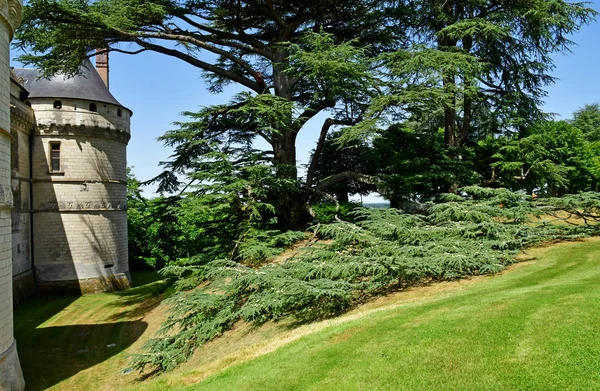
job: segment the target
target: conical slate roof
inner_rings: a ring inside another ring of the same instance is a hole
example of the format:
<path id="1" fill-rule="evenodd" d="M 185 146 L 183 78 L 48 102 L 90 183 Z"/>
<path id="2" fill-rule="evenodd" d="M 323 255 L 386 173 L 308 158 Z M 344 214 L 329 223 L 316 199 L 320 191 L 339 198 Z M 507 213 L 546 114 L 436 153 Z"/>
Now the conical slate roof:
<path id="1" fill-rule="evenodd" d="M 14 69 L 14 72 L 19 79 L 23 79 L 24 88 L 29 91 L 29 98 L 66 98 L 88 100 L 117 105 L 123 107 L 112 95 L 91 62 L 86 61 L 81 69 L 82 73 L 71 78 L 67 78 L 63 75 L 56 75 L 50 78 L 40 78 L 42 71 L 35 69 Z"/>

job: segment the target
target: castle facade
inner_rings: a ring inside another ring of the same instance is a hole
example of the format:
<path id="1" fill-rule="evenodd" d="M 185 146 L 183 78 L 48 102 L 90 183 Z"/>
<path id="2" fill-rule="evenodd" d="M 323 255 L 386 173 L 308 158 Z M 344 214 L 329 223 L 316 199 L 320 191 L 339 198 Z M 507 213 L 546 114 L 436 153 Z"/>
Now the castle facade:
<path id="1" fill-rule="evenodd" d="M 130 119 L 133 113 L 117 101 L 108 90 L 108 54 L 100 52 L 96 59 L 96 69 L 89 61 L 82 66 L 80 75 L 69 79 L 60 75 L 47 79 L 41 78 L 38 70 L 20 69 L 11 70 L 9 44 L 21 18 L 22 0 L 0 0 L 0 391 L 21 391 L 25 387 L 13 332 L 13 304 L 18 304 L 34 294 L 78 294 L 119 289 L 129 286 L 127 234 L 127 202 L 126 147 L 130 137 Z"/>
<path id="2" fill-rule="evenodd" d="M 96 62 L 102 67 L 99 73 L 89 61 L 83 64 L 80 75 L 68 79 L 60 75 L 44 80 L 38 70 L 14 69 L 15 84 L 23 87 L 18 96 L 10 94 L 15 118 L 20 117 L 23 121 L 14 121 L 13 135 L 17 142 L 13 142 L 12 179 L 14 201 L 12 229 L 13 268 L 15 300 L 20 301 L 35 288 L 38 293 L 62 293 L 76 294 L 119 289 L 129 286 L 127 230 L 127 200 L 126 147 L 130 137 L 130 119 L 132 112 L 119 103 L 108 90 L 108 61 L 100 61 L 108 55 L 100 54 Z"/>
<path id="3" fill-rule="evenodd" d="M 13 296 L 12 283 L 13 279 L 12 256 L 12 207 L 11 148 L 12 144 L 10 103 L 11 89 L 10 58 L 10 42 L 16 28 L 21 23 L 22 5 L 22 0 L 0 0 L 0 391 L 15 391 L 24 389 L 24 381 L 18 357 L 16 344 L 13 332 Z"/>

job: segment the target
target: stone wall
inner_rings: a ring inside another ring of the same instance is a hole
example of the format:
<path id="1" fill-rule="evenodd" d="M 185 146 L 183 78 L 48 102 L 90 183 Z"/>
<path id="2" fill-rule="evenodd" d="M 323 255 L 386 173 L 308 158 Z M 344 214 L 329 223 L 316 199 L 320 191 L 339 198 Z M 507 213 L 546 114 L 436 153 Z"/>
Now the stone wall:
<path id="1" fill-rule="evenodd" d="M 11 153 L 13 205 L 12 218 L 13 301 L 16 307 L 35 294 L 35 279 L 33 271 L 33 261 L 31 243 L 31 188 L 30 155 L 30 136 L 34 126 L 34 117 L 33 110 L 22 101 L 25 91 L 21 84 L 13 77 L 11 81 L 11 123 L 12 149 Z"/>
<path id="2" fill-rule="evenodd" d="M 11 220 L 12 200 L 11 177 L 11 146 L 10 123 L 10 50 L 9 45 L 13 32 L 20 22 L 22 7 L 21 1 L 15 0 L 0 0 L 0 7 L 0 391 L 8 391 L 23 390 L 24 382 L 17 354 L 13 333 L 12 267 L 12 227 Z"/>
<path id="3" fill-rule="evenodd" d="M 33 195 L 33 242 L 34 264 L 38 291 L 43 294 L 60 293 L 82 293 L 120 289 L 129 286 L 127 231 L 127 205 L 126 146 L 129 139 L 129 126 L 130 110 L 113 105 L 95 102 L 97 113 L 89 110 L 90 102 L 72 99 L 60 99 L 60 108 L 54 108 L 55 99 L 36 98 L 28 100 L 35 112 L 37 125 L 32 141 Z M 51 163 L 52 145 L 60 150 L 60 170 L 53 170 Z"/>
<path id="4" fill-rule="evenodd" d="M 49 127 L 53 125 L 59 127 L 63 126 L 76 127 L 85 127 L 89 129 L 113 129 L 129 134 L 130 128 L 130 119 L 132 115 L 131 111 L 126 108 L 107 103 L 95 102 L 76 99 L 60 98 L 36 98 L 26 101 L 31 104 L 34 109 L 37 123 L 42 127 Z M 55 109 L 54 105 L 58 100 L 61 104 L 61 109 Z M 97 111 L 93 112 L 89 110 L 91 104 L 95 104 Z"/>

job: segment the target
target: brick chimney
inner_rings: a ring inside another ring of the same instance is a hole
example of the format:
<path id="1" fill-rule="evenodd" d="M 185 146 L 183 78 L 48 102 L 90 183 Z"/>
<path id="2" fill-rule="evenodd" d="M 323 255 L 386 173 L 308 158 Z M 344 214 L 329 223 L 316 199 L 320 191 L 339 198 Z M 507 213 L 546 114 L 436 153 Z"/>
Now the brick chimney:
<path id="1" fill-rule="evenodd" d="M 96 49 L 96 67 L 97 71 L 107 87 L 109 89 L 109 53 L 107 49 Z"/>

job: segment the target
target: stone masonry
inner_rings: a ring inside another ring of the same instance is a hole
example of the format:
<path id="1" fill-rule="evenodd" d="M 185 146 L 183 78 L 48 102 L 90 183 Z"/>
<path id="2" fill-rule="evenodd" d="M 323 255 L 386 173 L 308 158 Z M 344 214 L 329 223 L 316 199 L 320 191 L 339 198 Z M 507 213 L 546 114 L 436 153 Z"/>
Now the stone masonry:
<path id="1" fill-rule="evenodd" d="M 12 169 L 12 185 L 13 201 L 12 220 L 13 302 L 17 306 L 31 297 L 35 292 L 35 279 L 33 271 L 33 264 L 31 234 L 32 221 L 31 216 L 31 167 L 30 160 L 31 156 L 30 139 L 35 123 L 33 110 L 22 99 L 27 93 L 23 86 L 19 83 L 15 75 L 11 71 L 11 79 L 10 98 L 12 147 L 11 151 Z"/>
<path id="2" fill-rule="evenodd" d="M 11 185 L 11 145 L 12 137 L 10 133 L 10 68 L 9 64 L 10 54 L 9 44 L 15 29 L 21 21 L 22 4 L 20 0 L 0 0 L 0 391 L 14 391 L 24 389 L 24 381 L 18 358 L 13 332 L 12 268 L 12 229 L 11 216 L 13 204 L 13 195 Z"/>
<path id="3" fill-rule="evenodd" d="M 127 227 L 127 203 L 126 146 L 130 137 L 130 111 L 119 104 L 109 92 L 104 81 L 89 62 L 82 69 L 86 73 L 73 79 L 65 79 L 59 75 L 50 80 L 40 80 L 34 70 L 14 70 L 29 93 L 24 102 L 31 107 L 35 116 L 35 125 L 30 137 L 31 184 L 32 188 L 31 211 L 32 250 L 36 289 L 40 294 L 64 293 L 75 294 L 122 289 L 129 286 Z"/>

